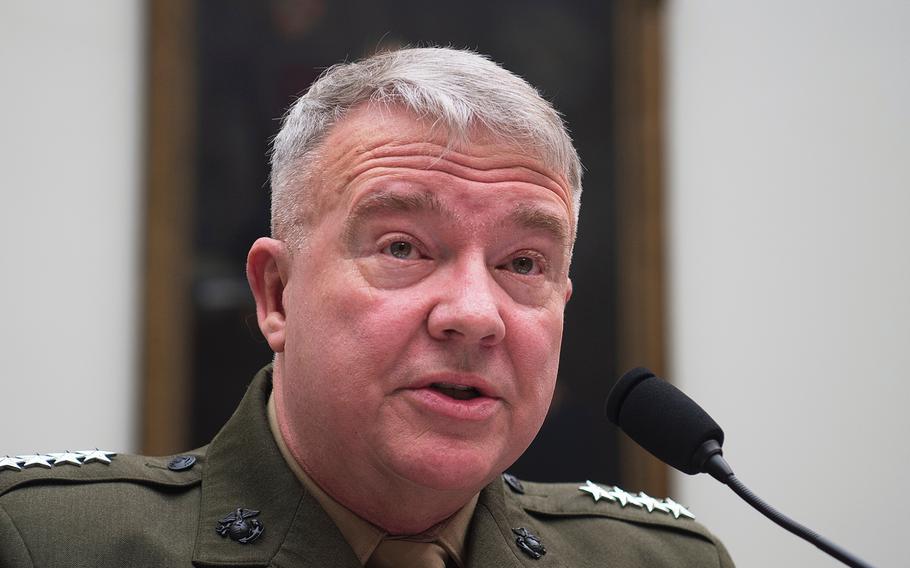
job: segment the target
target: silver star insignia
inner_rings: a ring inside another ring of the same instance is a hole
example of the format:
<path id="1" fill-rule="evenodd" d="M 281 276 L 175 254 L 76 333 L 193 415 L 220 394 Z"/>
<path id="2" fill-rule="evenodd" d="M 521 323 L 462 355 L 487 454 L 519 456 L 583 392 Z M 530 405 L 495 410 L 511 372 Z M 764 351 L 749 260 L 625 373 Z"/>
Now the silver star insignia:
<path id="1" fill-rule="evenodd" d="M 615 485 L 612 490 L 607 495 L 618 501 L 623 508 L 627 505 L 629 496 L 626 492 L 619 487 Z"/>
<path id="2" fill-rule="evenodd" d="M 647 508 L 648 512 L 653 512 L 654 508 L 665 513 L 669 513 L 669 508 L 665 506 L 662 502 L 655 499 L 643 492 L 639 492 L 638 500 L 641 501 L 644 507 Z"/>
<path id="3" fill-rule="evenodd" d="M 629 503 L 640 508 L 644 508 L 646 505 L 645 501 L 638 495 L 636 495 L 626 492 L 626 495 Z"/>
<path id="4" fill-rule="evenodd" d="M 83 463 L 78 460 L 83 456 L 79 454 L 68 450 L 66 452 L 60 453 L 49 453 L 48 456 L 54 460 L 53 465 L 56 466 L 63 464 L 72 464 L 80 467 Z"/>
<path id="5" fill-rule="evenodd" d="M 13 458 L 8 455 L 1 459 L 0 460 L 0 471 L 7 469 L 18 471 L 21 471 L 22 467 L 20 465 L 24 460 L 17 458 Z"/>
<path id="6" fill-rule="evenodd" d="M 605 489 L 587 479 L 585 485 L 579 486 L 579 490 L 590 493 L 596 502 L 603 498 L 613 501 L 616 500 Z"/>
<path id="7" fill-rule="evenodd" d="M 116 452 L 104 451 L 96 449 L 94 450 L 87 450 L 75 452 L 83 457 L 83 464 L 93 461 L 99 461 L 107 464 L 111 463 L 110 456 L 116 456 Z"/>
<path id="8" fill-rule="evenodd" d="M 654 511 L 655 500 L 642 491 L 641 490 L 635 498 L 639 506 L 647 509 L 649 513 Z"/>
<path id="9" fill-rule="evenodd" d="M 30 455 L 19 455 L 18 458 L 22 460 L 22 467 L 26 468 L 34 466 L 38 466 L 50 469 L 54 466 L 47 460 L 51 459 L 47 455 L 39 454 L 34 454 Z"/>
<path id="10" fill-rule="evenodd" d="M 687 517 L 691 519 L 695 519 L 695 516 L 683 506 L 677 503 L 668 497 L 664 499 L 664 504 L 674 516 L 677 520 L 681 515 Z"/>

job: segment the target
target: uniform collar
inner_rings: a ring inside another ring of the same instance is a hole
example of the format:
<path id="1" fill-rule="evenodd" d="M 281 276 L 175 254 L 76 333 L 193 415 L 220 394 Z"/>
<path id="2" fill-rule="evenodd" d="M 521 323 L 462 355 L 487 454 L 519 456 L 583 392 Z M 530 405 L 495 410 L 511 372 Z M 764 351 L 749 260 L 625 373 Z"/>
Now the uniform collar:
<path id="1" fill-rule="evenodd" d="M 328 514 L 353 550 L 360 563 L 364 564 L 386 534 L 382 529 L 361 518 L 326 494 L 306 473 L 295 460 L 284 442 L 279 430 L 275 410 L 274 398 L 270 396 L 268 400 L 267 415 L 272 435 L 287 465 L 305 488 Z"/>
<path id="2" fill-rule="evenodd" d="M 197 566 L 281 566 L 357 568 L 361 565 L 336 526 L 314 499 L 308 495 L 295 476 L 288 468 L 271 434 L 266 415 L 266 405 L 271 389 L 271 365 L 257 374 L 235 413 L 210 444 L 202 480 L 200 514 L 198 522 L 193 562 Z M 263 533 L 257 540 L 248 544 L 241 544 L 218 534 L 216 528 L 218 521 L 239 507 L 261 511 L 256 518 L 262 523 Z"/>
<path id="3" fill-rule="evenodd" d="M 515 568 L 535 566 L 541 564 L 523 555 L 515 545 L 515 535 L 511 530 L 522 525 L 520 520 L 527 516 L 514 499 L 508 499 L 501 479 L 497 478 L 481 491 L 472 519 L 466 547 L 467 555 L 466 566 L 470 568 L 491 566 Z M 549 556 L 547 565 L 553 567 L 560 565 L 553 562 L 554 558 Z"/>
<path id="4" fill-rule="evenodd" d="M 208 447 L 201 488 L 201 501 L 193 559 L 194 566 L 262 566 L 314 568 L 319 567 L 360 568 L 362 564 L 329 515 L 306 490 L 288 466 L 271 433 L 266 409 L 271 390 L 271 364 L 257 374 L 236 411 Z M 496 479 L 481 492 L 471 519 L 465 549 L 467 567 L 488 566 L 517 567 L 531 565 L 515 546 L 512 529 L 526 513 L 511 499 L 506 498 L 503 481 Z M 250 544 L 240 544 L 215 532 L 218 521 L 238 508 L 258 510 L 264 533 Z"/>
<path id="5" fill-rule="evenodd" d="M 274 398 L 269 396 L 267 407 L 268 420 L 272 435 L 286 463 L 306 489 L 316 500 L 333 520 L 361 563 L 365 565 L 370 557 L 382 541 L 389 536 L 384 530 L 363 519 L 339 503 L 319 487 L 300 466 L 290 452 L 281 436 L 277 421 Z M 393 537 L 399 539 L 426 542 L 437 542 L 455 562 L 457 566 L 464 566 L 466 539 L 471 519 L 479 496 L 475 495 L 469 502 L 452 516 L 426 533 L 414 538 L 402 537 Z"/>

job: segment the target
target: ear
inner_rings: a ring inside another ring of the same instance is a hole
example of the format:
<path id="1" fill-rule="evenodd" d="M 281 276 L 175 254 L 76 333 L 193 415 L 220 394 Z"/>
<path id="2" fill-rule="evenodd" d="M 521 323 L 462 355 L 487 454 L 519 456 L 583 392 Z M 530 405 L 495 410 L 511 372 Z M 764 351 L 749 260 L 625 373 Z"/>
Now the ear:
<path id="1" fill-rule="evenodd" d="M 255 300 L 258 325 L 263 335 L 273 351 L 277 353 L 283 352 L 285 343 L 285 328 L 286 316 L 283 304 L 283 294 L 287 281 L 289 265 L 286 248 L 283 242 L 275 239 L 262 237 L 256 240 L 249 251 L 246 266 L 247 278 Z"/>
<path id="2" fill-rule="evenodd" d="M 565 303 L 568 303 L 572 295 L 573 291 L 573 284 L 571 278 L 567 278 L 567 284 L 565 296 Z"/>

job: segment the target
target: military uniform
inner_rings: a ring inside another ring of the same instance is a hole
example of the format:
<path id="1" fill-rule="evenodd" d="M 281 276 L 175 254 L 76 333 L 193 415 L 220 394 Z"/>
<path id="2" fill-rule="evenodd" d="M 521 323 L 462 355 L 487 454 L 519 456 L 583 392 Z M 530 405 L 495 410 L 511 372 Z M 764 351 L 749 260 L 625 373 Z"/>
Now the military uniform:
<path id="1" fill-rule="evenodd" d="M 267 368 L 255 380 L 232 418 L 208 446 L 177 457 L 154 457 L 81 453 L 78 460 L 60 453 L 55 466 L 18 468 L 22 463 L 0 470 L 0 565 L 4 568 L 37 567 L 211 566 L 356 567 L 361 565 L 334 523 L 288 468 L 269 429 L 265 406 L 272 386 Z M 466 545 L 466 560 L 468 567 L 728 567 L 733 565 L 723 546 L 703 527 L 686 516 L 687 511 L 671 501 L 660 501 L 599 485 L 529 483 L 505 475 L 482 490 L 472 517 Z"/>

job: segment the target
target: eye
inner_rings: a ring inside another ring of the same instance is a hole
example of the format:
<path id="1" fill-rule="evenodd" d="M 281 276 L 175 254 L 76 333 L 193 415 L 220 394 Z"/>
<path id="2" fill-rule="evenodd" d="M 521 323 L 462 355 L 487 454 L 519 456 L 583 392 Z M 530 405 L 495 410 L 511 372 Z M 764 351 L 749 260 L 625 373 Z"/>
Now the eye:
<path id="1" fill-rule="evenodd" d="M 383 248 L 383 253 L 388 254 L 396 258 L 404 260 L 413 259 L 418 257 L 418 252 L 414 246 L 409 242 L 401 240 L 397 240 L 392 242 Z"/>
<path id="2" fill-rule="evenodd" d="M 523 253 L 513 257 L 504 264 L 498 267 L 518 275 L 525 276 L 529 276 L 540 275 L 546 271 L 546 263 L 543 257 L 530 251 L 523 251 Z"/>
<path id="3" fill-rule="evenodd" d="M 519 274 L 529 274 L 534 271 L 536 264 L 535 260 L 526 256 L 519 256 L 511 260 L 511 266 L 514 271 Z"/>

